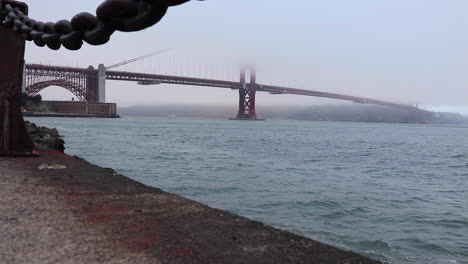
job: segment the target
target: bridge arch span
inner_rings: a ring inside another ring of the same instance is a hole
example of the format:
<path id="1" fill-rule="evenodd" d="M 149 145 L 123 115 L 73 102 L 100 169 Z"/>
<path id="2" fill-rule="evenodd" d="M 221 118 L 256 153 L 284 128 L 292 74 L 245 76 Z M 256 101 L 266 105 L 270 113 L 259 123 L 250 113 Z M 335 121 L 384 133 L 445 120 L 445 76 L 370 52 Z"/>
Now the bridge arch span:
<path id="1" fill-rule="evenodd" d="M 37 95 L 38 94 L 43 90 L 48 87 L 52 86 L 56 86 L 64 88 L 69 91 L 76 96 L 79 101 L 86 101 L 86 87 L 83 86 L 74 82 L 63 79 L 59 79 L 57 80 L 51 80 L 35 83 L 31 85 L 26 87 L 26 91 L 28 95 L 33 96 Z"/>

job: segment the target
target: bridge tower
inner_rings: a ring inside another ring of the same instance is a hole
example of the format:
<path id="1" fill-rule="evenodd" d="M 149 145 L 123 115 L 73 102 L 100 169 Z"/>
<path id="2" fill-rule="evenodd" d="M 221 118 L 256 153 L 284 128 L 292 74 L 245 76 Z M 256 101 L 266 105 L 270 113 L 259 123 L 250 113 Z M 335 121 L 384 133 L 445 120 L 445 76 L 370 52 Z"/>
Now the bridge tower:
<path id="1" fill-rule="evenodd" d="M 240 77 L 239 98 L 239 108 L 236 120 L 237 119 L 244 120 L 257 120 L 256 107 L 256 70 L 252 67 L 246 68 L 248 67 L 241 67 Z M 247 69 L 250 71 L 250 79 L 248 84 L 246 81 L 246 73 Z"/>
<path id="2" fill-rule="evenodd" d="M 99 84 L 98 72 L 93 66 L 89 66 L 86 71 L 86 96 L 85 100 L 88 101 L 95 102 L 99 100 L 99 91 L 98 82 Z"/>
<path id="3" fill-rule="evenodd" d="M 86 101 L 98 102 L 105 103 L 106 89 L 106 70 L 104 65 L 100 63 L 97 70 L 92 66 L 88 66 L 86 73 Z"/>
<path id="4" fill-rule="evenodd" d="M 99 98 L 98 96 L 99 102 L 104 103 L 106 102 L 106 69 L 104 65 L 102 64 L 101 63 L 98 67 L 98 92 Z"/>

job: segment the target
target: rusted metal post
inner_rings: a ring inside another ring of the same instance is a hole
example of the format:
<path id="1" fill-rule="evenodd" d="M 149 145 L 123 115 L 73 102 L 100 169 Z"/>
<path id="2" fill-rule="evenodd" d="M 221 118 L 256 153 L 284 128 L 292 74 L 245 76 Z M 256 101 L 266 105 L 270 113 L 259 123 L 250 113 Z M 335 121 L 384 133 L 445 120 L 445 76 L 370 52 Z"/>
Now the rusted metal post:
<path id="1" fill-rule="evenodd" d="M 20 107 L 20 103 L 22 83 L 22 78 L 24 67 L 24 62 L 25 40 L 23 36 L 0 24 L 0 127 L 0 155 L 6 155 L 10 156 L 17 155 L 36 155 L 35 147 L 26 128 Z M 9 0 L 0 0 L 0 11 L 6 4 L 10 4 L 15 7 L 19 7 L 23 13 L 27 14 L 27 4 Z"/>

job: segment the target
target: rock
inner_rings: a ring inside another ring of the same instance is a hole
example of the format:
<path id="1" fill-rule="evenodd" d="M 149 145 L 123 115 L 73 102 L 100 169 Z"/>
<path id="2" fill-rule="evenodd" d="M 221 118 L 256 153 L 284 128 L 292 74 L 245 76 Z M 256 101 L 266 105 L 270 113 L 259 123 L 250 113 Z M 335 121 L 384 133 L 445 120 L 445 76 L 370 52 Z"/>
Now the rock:
<path id="1" fill-rule="evenodd" d="M 49 134 L 54 137 L 60 137 L 60 136 L 57 129 L 55 128 L 49 129 L 51 128 L 44 127 L 39 128 L 44 132 Z"/>
<path id="2" fill-rule="evenodd" d="M 55 169 L 53 170 L 62 169 L 66 169 L 66 166 L 65 165 L 53 164 L 43 163 L 45 164 L 41 164 L 38 168 L 39 170 L 50 169 Z"/>
<path id="3" fill-rule="evenodd" d="M 65 148 L 64 145 L 65 143 L 61 136 L 56 128 L 38 127 L 36 124 L 26 121 L 25 122 L 27 129 L 30 134 L 35 145 L 38 150 L 54 150 L 64 152 Z"/>

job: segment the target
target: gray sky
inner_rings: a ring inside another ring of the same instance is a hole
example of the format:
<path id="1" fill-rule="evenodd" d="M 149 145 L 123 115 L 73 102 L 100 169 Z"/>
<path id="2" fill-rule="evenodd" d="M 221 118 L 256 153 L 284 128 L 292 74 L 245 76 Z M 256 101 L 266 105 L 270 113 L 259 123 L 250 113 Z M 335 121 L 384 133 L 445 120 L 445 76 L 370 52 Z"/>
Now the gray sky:
<path id="1" fill-rule="evenodd" d="M 79 51 L 53 51 L 28 44 L 26 59 L 30 63 L 76 66 L 96 65 L 102 63 L 109 65 L 156 50 L 170 48 L 167 52 L 135 66 L 128 66 L 122 70 L 166 71 L 170 73 L 210 77 L 236 78 L 239 63 L 252 63 L 258 67 L 258 82 L 285 85 L 301 88 L 348 94 L 405 103 L 418 103 L 434 110 L 454 110 L 468 113 L 468 88 L 468 0 L 303 0 L 295 1 L 273 0 L 208 0 L 203 2 L 193 1 L 178 7 L 171 8 L 163 20 L 153 28 L 134 33 L 115 33 L 109 43 L 99 47 L 87 45 Z M 237 104 L 237 91 L 212 88 L 180 87 L 169 85 L 145 87 L 125 82 L 108 82 L 107 100 L 125 106 L 135 104 L 170 103 Z M 64 1 L 60 0 L 26 0 L 30 8 L 30 17 L 45 21 L 55 21 L 65 18 L 69 19 L 78 12 L 83 11 L 94 13 L 101 0 Z M 318 103 L 337 103 L 333 100 L 259 93 L 256 104 L 289 104 L 310 105 Z M 61 88 L 49 88 L 42 93 L 47 98 L 71 98 L 71 94 Z"/>

